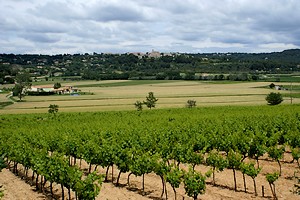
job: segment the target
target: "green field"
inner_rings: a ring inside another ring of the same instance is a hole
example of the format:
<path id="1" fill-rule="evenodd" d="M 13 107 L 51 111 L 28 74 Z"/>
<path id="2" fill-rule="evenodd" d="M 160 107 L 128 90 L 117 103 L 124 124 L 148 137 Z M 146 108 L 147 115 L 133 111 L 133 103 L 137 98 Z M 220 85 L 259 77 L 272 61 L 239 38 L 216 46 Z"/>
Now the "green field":
<path id="1" fill-rule="evenodd" d="M 289 178 L 298 167 L 296 163 L 287 163 L 286 156 L 283 163 L 283 153 L 288 156 L 288 150 L 299 151 L 300 143 L 299 133 L 300 105 L 286 105 L 272 106 L 263 105 L 259 106 L 219 106 L 195 108 L 160 109 L 156 110 L 95 112 L 46 114 L 1 115 L 0 120 L 0 155 L 4 155 L 6 161 L 11 163 L 12 171 L 21 171 L 25 174 L 31 169 L 51 183 L 70 189 L 69 195 L 82 195 L 86 192 L 97 197 L 90 182 L 84 180 L 86 176 L 93 176 L 90 172 L 97 171 L 97 166 L 107 170 L 114 166 L 115 177 L 131 173 L 144 179 L 144 175 L 151 173 L 151 177 L 169 177 L 165 180 L 167 185 L 171 183 L 171 177 L 176 177 L 175 172 L 180 174 L 179 184 L 184 185 L 186 189 L 194 185 L 187 185 L 186 180 L 190 180 L 196 173 L 202 177 L 209 169 L 214 170 L 214 164 L 207 159 L 216 155 L 219 160 L 223 160 L 224 166 L 228 171 L 232 169 L 234 159 L 234 175 L 227 175 L 226 180 L 230 179 L 232 183 L 236 173 L 240 173 L 240 166 L 249 162 L 255 163 L 255 166 L 264 161 L 264 165 L 255 178 L 259 179 L 258 189 L 267 184 L 264 177 L 268 173 L 278 172 L 282 168 L 271 159 L 279 160 L 285 167 L 285 176 L 279 177 L 280 187 L 276 188 L 278 193 L 289 199 L 296 199 L 297 195 L 290 192 L 293 186 L 294 180 L 285 178 L 288 170 L 293 172 L 288 174 Z M 228 187 L 226 181 L 218 179 L 217 185 L 209 191 L 212 196 L 215 190 L 236 190 L 232 184 Z M 239 190 L 239 195 L 244 194 L 244 199 L 254 195 L 253 189 L 247 191 Z M 209 176 L 200 183 L 204 185 L 211 183 L 212 178 Z M 82 168 L 79 159 L 88 163 L 87 168 Z M 143 180 L 143 191 L 153 191 L 149 184 L 145 190 Z M 216 170 L 218 177 L 225 172 Z M 57 189 L 54 194 L 60 195 L 61 190 Z M 114 182 L 118 185 L 119 177 Z M 82 189 L 86 184 L 90 186 Z M 107 178 L 108 174 L 103 173 Z"/>
<path id="2" fill-rule="evenodd" d="M 298 74 L 291 75 L 289 74 L 268 74 L 270 75 L 266 75 L 265 80 L 266 81 L 271 82 L 275 82 L 279 84 L 281 83 L 279 82 L 290 82 L 288 83 L 292 82 L 296 83 L 298 82 L 299 84 L 300 80 L 300 75 Z"/>

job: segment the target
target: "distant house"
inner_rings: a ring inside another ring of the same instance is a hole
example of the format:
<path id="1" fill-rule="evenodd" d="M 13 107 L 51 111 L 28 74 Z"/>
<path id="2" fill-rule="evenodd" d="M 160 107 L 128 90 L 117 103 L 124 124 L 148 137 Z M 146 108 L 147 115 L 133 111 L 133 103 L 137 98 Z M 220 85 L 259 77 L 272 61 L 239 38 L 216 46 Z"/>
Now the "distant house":
<path id="1" fill-rule="evenodd" d="M 72 87 L 74 86 L 63 86 L 63 87 L 56 89 L 54 89 L 54 92 L 57 94 L 70 94 L 79 92 L 79 89 L 77 88 Z"/>
<path id="2" fill-rule="evenodd" d="M 42 86 L 31 86 L 31 88 L 27 89 L 28 96 L 29 95 L 50 95 L 54 94 L 54 89 L 53 85 L 49 86 L 51 85 L 46 85 Z"/>
<path id="3" fill-rule="evenodd" d="M 54 89 L 53 85 L 49 86 L 51 85 L 45 85 L 43 86 L 31 86 L 31 88 L 27 91 L 36 92 L 42 92 L 40 91 L 48 92 L 52 92 Z"/>
<path id="4" fill-rule="evenodd" d="M 29 96 L 30 95 L 44 95 L 61 94 L 69 94 L 76 93 L 80 90 L 77 88 L 72 87 L 74 86 L 64 86 L 57 89 L 55 89 L 53 85 L 45 85 L 41 86 L 42 85 L 38 86 L 31 86 L 31 88 L 27 90 Z"/>
<path id="5" fill-rule="evenodd" d="M 161 57 L 161 53 L 157 51 L 152 50 L 152 52 L 148 53 L 147 54 L 149 58 L 160 58 Z"/>
<path id="6" fill-rule="evenodd" d="M 275 89 L 277 90 L 281 90 L 281 87 L 277 85 L 275 85 Z"/>
<path id="7" fill-rule="evenodd" d="M 285 88 L 281 85 L 282 86 L 276 85 L 275 86 L 275 90 L 287 90 L 289 89 Z"/>

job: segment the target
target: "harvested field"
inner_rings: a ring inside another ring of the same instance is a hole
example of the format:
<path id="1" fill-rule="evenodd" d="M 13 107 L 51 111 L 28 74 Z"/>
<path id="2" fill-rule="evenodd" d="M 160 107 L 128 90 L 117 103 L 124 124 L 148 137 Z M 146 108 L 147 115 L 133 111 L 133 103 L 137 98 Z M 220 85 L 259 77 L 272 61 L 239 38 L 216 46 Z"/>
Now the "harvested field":
<path id="1" fill-rule="evenodd" d="M 60 112 L 72 112 L 95 111 L 120 110 L 130 110 L 135 109 L 133 105 L 136 100 L 143 101 L 149 92 L 152 91 L 159 100 L 156 107 L 159 108 L 184 107 L 188 99 L 196 100 L 198 106 L 215 105 L 248 105 L 265 104 L 265 95 L 274 90 L 262 88 L 270 83 L 264 82 L 224 83 L 212 82 L 214 83 L 191 81 L 152 81 L 143 82 L 119 81 L 81 81 L 77 82 L 66 83 L 65 85 L 78 85 L 83 92 L 93 93 L 93 95 L 81 95 L 77 96 L 65 95 L 43 96 L 26 96 L 23 102 L 17 102 L 0 110 L 0 113 L 6 114 L 11 113 L 32 113 L 47 112 L 49 104 L 58 104 Z M 293 103 L 299 103 L 299 99 L 294 99 Z M 6 98 L 0 95 L 1 100 Z M 288 93 L 288 91 L 280 91 L 284 93 Z"/>

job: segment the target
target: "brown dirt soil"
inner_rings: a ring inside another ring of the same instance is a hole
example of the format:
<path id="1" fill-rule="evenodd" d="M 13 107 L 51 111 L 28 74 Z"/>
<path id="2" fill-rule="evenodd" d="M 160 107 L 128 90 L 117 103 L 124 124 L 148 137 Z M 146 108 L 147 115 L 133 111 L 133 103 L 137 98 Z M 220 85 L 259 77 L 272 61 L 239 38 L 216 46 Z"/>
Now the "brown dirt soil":
<path id="1" fill-rule="evenodd" d="M 279 165 L 265 156 L 259 160 L 262 170 L 256 180 L 258 196 L 254 196 L 254 190 L 252 178 L 246 176 L 247 188 L 247 193 L 244 192 L 242 173 L 238 171 L 237 174 L 237 185 L 238 191 L 234 192 L 233 174 L 232 170 L 226 170 L 216 173 L 216 186 L 212 186 L 212 177 L 206 179 L 207 186 L 205 194 L 198 196 L 198 199 L 211 200 L 219 200 L 261 199 L 272 199 L 272 194 L 268 183 L 265 178 L 265 174 L 272 172 L 279 171 Z M 166 198 L 160 198 L 162 187 L 161 179 L 153 173 L 145 175 L 145 192 L 142 191 L 142 177 L 136 177 L 133 175 L 130 176 L 130 186 L 127 185 L 127 179 L 128 173 L 121 175 L 120 182 L 120 188 L 111 183 L 111 168 L 109 171 L 109 182 L 103 183 L 101 191 L 96 200 L 100 200 L 104 199 L 109 200 L 144 200 L 148 199 L 160 200 Z M 35 186 L 32 186 L 24 180 L 17 176 L 7 169 L 4 169 L 0 174 L 0 185 L 3 185 L 4 195 L 3 200 L 19 200 L 50 199 L 49 191 L 43 194 L 35 191 Z M 282 168 L 282 176 L 275 182 L 277 195 L 278 199 L 289 200 L 300 200 L 300 196 L 293 193 L 295 179 L 293 178 L 295 171 L 299 170 L 299 169 L 296 163 L 289 163 L 292 159 L 290 154 L 286 153 L 283 160 L 281 160 Z M 191 200 L 191 198 L 186 195 L 182 184 L 177 190 L 177 199 Z M 174 193 L 169 183 L 167 186 L 168 199 L 174 199 Z M 59 185 L 54 185 L 54 192 L 57 198 L 61 198 L 61 191 Z M 209 167 L 203 165 L 196 167 L 196 170 L 204 173 L 209 170 Z M 114 166 L 114 184 L 115 182 L 119 171 Z M 98 171 L 104 174 L 106 169 L 99 168 Z M 180 165 L 181 168 L 186 169 L 189 167 L 185 165 Z M 264 186 L 264 197 L 262 197 L 262 186 Z M 82 165 L 87 171 L 87 164 Z M 67 190 L 65 190 L 65 197 L 67 197 Z M 72 194 L 72 199 L 75 199 L 73 192 Z M 28 176 L 32 176 L 30 172 Z"/>

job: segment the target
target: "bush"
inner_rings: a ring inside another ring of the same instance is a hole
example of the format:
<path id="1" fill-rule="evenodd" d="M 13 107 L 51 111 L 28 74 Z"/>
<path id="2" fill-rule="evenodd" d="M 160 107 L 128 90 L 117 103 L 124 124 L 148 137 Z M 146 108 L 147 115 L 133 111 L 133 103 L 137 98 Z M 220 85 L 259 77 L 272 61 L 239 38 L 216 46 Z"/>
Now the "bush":
<path id="1" fill-rule="evenodd" d="M 196 101 L 194 100 L 188 100 L 186 104 L 186 107 L 191 108 L 196 107 Z"/>
<path id="2" fill-rule="evenodd" d="M 137 101 L 136 100 L 135 104 L 134 104 L 137 110 L 138 111 L 142 111 L 143 107 L 143 102 Z"/>
<path id="3" fill-rule="evenodd" d="M 53 89 L 57 89 L 61 88 L 61 84 L 57 82 L 58 83 L 55 83 L 53 87 L 55 88 Z"/>
<path id="4" fill-rule="evenodd" d="M 59 106 L 55 104 L 49 104 L 51 105 L 47 108 L 49 108 L 48 113 L 53 114 L 55 115 L 58 111 Z"/>
<path id="5" fill-rule="evenodd" d="M 269 105 L 276 105 L 280 104 L 283 100 L 282 95 L 279 93 L 275 93 L 271 92 L 271 93 L 267 95 L 266 100 L 267 101 Z"/>
<path id="6" fill-rule="evenodd" d="M 275 84 L 273 83 L 272 83 L 268 86 L 272 89 L 275 88 Z"/>

